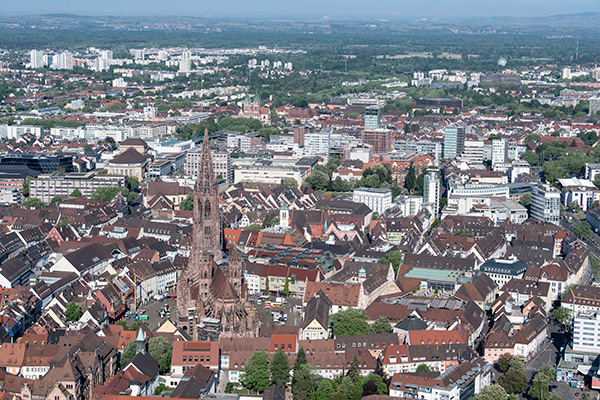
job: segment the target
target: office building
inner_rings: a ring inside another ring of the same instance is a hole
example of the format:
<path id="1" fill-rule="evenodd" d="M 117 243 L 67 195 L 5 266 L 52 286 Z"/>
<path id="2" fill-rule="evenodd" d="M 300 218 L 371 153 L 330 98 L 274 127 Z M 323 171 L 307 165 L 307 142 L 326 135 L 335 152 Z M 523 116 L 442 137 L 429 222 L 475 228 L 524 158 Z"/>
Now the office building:
<path id="1" fill-rule="evenodd" d="M 303 155 L 306 157 L 313 157 L 318 155 L 322 157 L 326 160 L 329 158 L 330 148 L 331 138 L 330 140 L 331 130 L 322 130 L 324 131 L 313 133 L 306 133 L 304 136 L 304 151 Z"/>
<path id="2" fill-rule="evenodd" d="M 124 175 L 97 175 L 95 171 L 85 173 L 49 174 L 40 175 L 36 178 L 31 180 L 30 185 L 30 196 L 47 203 L 51 201 L 53 197 L 58 196 L 67 199 L 74 190 L 79 190 L 83 196 L 89 197 L 95 189 L 99 187 L 116 186 L 124 187 L 126 180 Z"/>
<path id="3" fill-rule="evenodd" d="M 483 156 L 484 142 L 479 140 L 464 140 L 464 150 L 460 157 L 461 160 L 466 162 L 470 164 L 483 164 Z"/>
<path id="4" fill-rule="evenodd" d="M 600 313 L 589 314 L 581 313 L 575 316 L 573 326 L 573 351 L 581 351 L 595 353 L 600 353 Z"/>
<path id="5" fill-rule="evenodd" d="M 560 209 L 561 201 L 560 192 L 552 186 L 543 184 L 545 185 L 539 185 L 533 188 L 532 191 L 531 205 L 530 209 L 531 217 L 543 221 L 552 223 L 558 225 L 560 218 Z"/>
<path id="6" fill-rule="evenodd" d="M 23 165 L 41 173 L 46 173 L 61 172 L 66 173 L 75 171 L 73 164 L 72 156 L 62 155 L 22 155 L 10 154 L 6 155 L 0 156 L 0 165 Z"/>
<path id="7" fill-rule="evenodd" d="M 364 128 L 365 130 L 369 130 L 378 129 L 380 126 L 380 107 L 376 105 L 365 107 Z"/>
<path id="8" fill-rule="evenodd" d="M 357 203 L 362 203 L 367 205 L 372 211 L 376 212 L 380 215 L 390 208 L 392 207 L 392 193 L 390 188 L 371 188 L 361 187 L 354 189 L 352 200 Z"/>
<path id="9" fill-rule="evenodd" d="M 448 127 L 444 129 L 444 151 L 443 149 L 444 158 L 449 159 L 454 159 L 461 155 L 464 151 L 465 133 L 465 127 L 458 127 Z"/>
<path id="10" fill-rule="evenodd" d="M 394 200 L 395 205 L 401 210 L 403 216 L 407 217 L 416 215 L 421 209 L 423 204 L 423 197 L 419 196 L 399 195 Z"/>
<path id="11" fill-rule="evenodd" d="M 462 99 L 458 98 L 413 98 L 413 109 L 419 109 L 436 110 L 438 111 L 443 110 L 446 108 L 463 108 L 463 103 Z"/>
<path id="12" fill-rule="evenodd" d="M 233 165 L 231 161 L 229 153 L 224 149 L 214 149 L 216 150 L 211 150 L 213 163 L 213 169 L 215 176 L 217 179 L 221 178 L 226 179 L 228 183 L 233 181 Z M 201 154 L 202 148 L 198 147 L 187 152 L 185 160 L 185 174 L 191 176 L 196 177 L 198 173 L 198 169 L 201 161 Z"/>
<path id="13" fill-rule="evenodd" d="M 245 182 L 262 183 L 281 184 L 284 178 L 293 178 L 299 185 L 306 178 L 308 170 L 299 168 L 295 166 L 285 165 L 276 165 L 267 160 L 261 160 L 249 165 L 239 165 L 234 167 L 234 183 Z"/>
<path id="14" fill-rule="evenodd" d="M 36 50 L 32 50 L 30 53 L 30 61 L 31 67 L 32 69 L 43 68 L 44 64 L 43 62 L 44 52 L 42 51 Z"/>
<path id="15" fill-rule="evenodd" d="M 426 174 L 424 178 L 423 199 L 423 204 L 429 208 L 432 214 L 436 219 L 439 214 L 440 191 L 441 189 L 439 171 L 438 169 L 429 169 Z"/>

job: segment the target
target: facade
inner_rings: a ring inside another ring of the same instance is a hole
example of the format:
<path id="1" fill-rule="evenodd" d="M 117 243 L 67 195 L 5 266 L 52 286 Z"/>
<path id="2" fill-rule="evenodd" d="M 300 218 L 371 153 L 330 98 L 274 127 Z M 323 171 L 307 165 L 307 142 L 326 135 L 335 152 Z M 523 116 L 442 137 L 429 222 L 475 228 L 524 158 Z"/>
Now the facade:
<path id="1" fill-rule="evenodd" d="M 215 178 L 220 177 L 227 180 L 227 182 L 233 182 L 233 165 L 228 151 L 224 149 L 211 150 L 213 159 L 213 167 L 215 175 Z M 201 158 L 201 148 L 196 148 L 186 153 L 185 164 L 185 174 L 191 176 L 197 176 Z"/>
<path id="2" fill-rule="evenodd" d="M 515 260 L 507 259 L 491 259 L 480 265 L 480 271 L 488 275 L 500 289 L 513 278 L 520 279 L 522 278 L 527 268 L 527 264 L 523 261 L 514 259 Z"/>
<path id="3" fill-rule="evenodd" d="M 460 157 L 461 160 L 466 162 L 470 164 L 483 164 L 483 156 L 484 142 L 480 140 L 464 140 L 464 150 Z"/>
<path id="4" fill-rule="evenodd" d="M 560 192 L 555 188 L 549 185 L 538 185 L 532 189 L 531 206 L 531 217 L 541 221 L 548 222 L 558 225 L 560 218 L 560 205 L 561 201 Z"/>
<path id="5" fill-rule="evenodd" d="M 598 353 L 598 349 L 600 348 L 600 313 L 581 313 L 574 317 L 573 328 L 573 351 L 577 352 L 581 351 L 583 352 Z"/>
<path id="6" fill-rule="evenodd" d="M 459 157 L 464 152 L 465 144 L 465 127 L 448 127 L 444 129 L 444 149 L 443 154 L 444 158 L 449 159 L 453 159 Z"/>
<path id="7" fill-rule="evenodd" d="M 364 128 L 365 130 L 369 130 L 378 129 L 380 126 L 380 107 L 376 105 L 365 107 Z"/>
<path id="8" fill-rule="evenodd" d="M 49 173 L 58 172 L 67 173 L 74 172 L 75 170 L 72 156 L 60 155 L 26 155 L 10 154 L 8 155 L 0 156 L 0 165 L 23 165 L 41 173 Z"/>
<path id="9" fill-rule="evenodd" d="M 507 159 L 507 139 L 493 139 L 491 147 L 491 157 L 492 167 L 497 165 L 506 163 Z"/>
<path id="10" fill-rule="evenodd" d="M 106 169 L 110 175 L 117 175 L 134 176 L 141 180 L 144 179 L 149 168 L 150 161 L 150 157 L 144 154 L 139 153 L 138 151 L 131 147 L 130 146 L 127 150 L 116 156 L 106 165 Z"/>
<path id="11" fill-rule="evenodd" d="M 250 165 L 245 165 L 237 166 L 234 170 L 234 183 L 246 182 L 263 183 L 280 184 L 284 178 L 290 178 L 295 179 L 297 183 L 303 182 L 306 174 L 306 172 L 295 166 L 286 166 L 274 165 L 271 161 L 258 161 Z"/>
<path id="12" fill-rule="evenodd" d="M 392 207 L 392 196 L 391 189 L 385 188 L 368 188 L 363 187 L 354 189 L 352 200 L 357 203 L 364 203 L 372 210 L 380 215 L 390 208 Z"/>
<path id="13" fill-rule="evenodd" d="M 394 143 L 394 150 L 401 152 L 414 152 L 419 156 L 428 154 L 434 156 L 437 161 L 442 157 L 442 142 L 425 141 L 423 140 L 419 141 L 415 141 L 403 140 L 402 141 L 396 140 Z"/>
<path id="14" fill-rule="evenodd" d="M 83 196 L 89 197 L 96 188 L 102 187 L 115 186 L 124 187 L 126 181 L 124 175 L 97 175 L 95 171 L 84 173 L 52 174 L 41 175 L 30 181 L 30 196 L 40 199 L 44 202 L 49 203 L 53 197 L 58 196 L 67 199 L 74 190 L 79 190 Z"/>
<path id="15" fill-rule="evenodd" d="M 257 332 L 257 324 L 248 312 L 247 291 L 242 279 L 242 261 L 236 247 L 231 249 L 227 263 L 221 262 L 223 255 L 221 237 L 221 225 L 218 196 L 218 188 L 215 182 L 212 157 L 209 142 L 208 132 L 206 129 L 203 143 L 197 181 L 194 189 L 193 236 L 191 255 L 187 266 L 178 278 L 177 293 L 177 302 L 179 325 L 196 340 L 209 334 L 213 336 L 255 336 Z"/>
<path id="16" fill-rule="evenodd" d="M 439 169 L 429 169 L 426 174 L 424 178 L 423 200 L 423 204 L 429 207 L 432 214 L 433 214 L 436 219 L 439 213 L 440 193 L 440 184 Z"/>
<path id="17" fill-rule="evenodd" d="M 362 133 L 362 142 L 373 146 L 373 152 L 376 154 L 383 154 L 391 152 L 393 150 L 394 132 L 391 130 L 379 128 L 380 129 L 365 129 Z"/>
<path id="18" fill-rule="evenodd" d="M 600 174 L 600 163 L 586 163 L 585 166 L 586 170 L 585 175 L 585 179 L 587 179 L 593 182 L 594 182 L 596 175 Z"/>

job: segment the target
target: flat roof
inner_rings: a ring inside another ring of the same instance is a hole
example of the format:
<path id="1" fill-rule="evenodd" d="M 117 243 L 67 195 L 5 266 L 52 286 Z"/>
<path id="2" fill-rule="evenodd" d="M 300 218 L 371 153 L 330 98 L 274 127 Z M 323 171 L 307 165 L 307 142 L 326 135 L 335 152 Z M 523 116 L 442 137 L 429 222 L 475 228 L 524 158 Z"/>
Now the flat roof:
<path id="1" fill-rule="evenodd" d="M 457 270 L 433 269 L 423 268 L 412 268 L 403 278 L 412 278 L 429 281 L 435 281 L 456 282 L 463 273 L 464 272 Z"/>

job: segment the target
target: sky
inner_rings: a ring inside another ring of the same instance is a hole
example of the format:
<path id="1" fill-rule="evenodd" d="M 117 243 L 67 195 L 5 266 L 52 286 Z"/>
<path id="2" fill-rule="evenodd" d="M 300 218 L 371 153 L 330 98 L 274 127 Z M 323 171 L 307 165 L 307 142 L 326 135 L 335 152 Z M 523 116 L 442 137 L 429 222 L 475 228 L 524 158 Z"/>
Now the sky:
<path id="1" fill-rule="evenodd" d="M 573 14 L 585 12 L 600 12 L 600 0 L 572 0 L 568 1 L 550 0 L 302 0 L 298 1 L 282 0 L 220 0 L 215 1 L 197 0 L 30 0 L 0 0 L 0 14 L 7 15 L 62 13 L 85 15 L 117 15 L 128 16 L 175 15 L 239 18 L 292 18 L 296 19 L 329 17 L 336 19 L 350 18 L 355 19 L 381 18 L 388 19 L 416 18 L 499 17 L 505 16 L 518 17 L 531 17 L 560 14 Z"/>

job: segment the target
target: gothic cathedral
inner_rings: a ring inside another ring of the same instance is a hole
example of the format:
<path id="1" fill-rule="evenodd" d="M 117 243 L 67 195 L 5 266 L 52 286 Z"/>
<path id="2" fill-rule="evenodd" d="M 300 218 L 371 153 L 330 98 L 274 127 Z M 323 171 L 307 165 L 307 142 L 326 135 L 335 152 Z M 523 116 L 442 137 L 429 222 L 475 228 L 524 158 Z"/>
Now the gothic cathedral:
<path id="1" fill-rule="evenodd" d="M 258 324 L 247 302 L 247 289 L 243 283 L 242 260 L 239 252 L 235 246 L 229 251 L 228 260 L 223 260 L 223 250 L 217 184 L 216 186 L 208 134 L 206 129 L 204 137 L 197 180 L 194 190 L 193 231 L 193 242 L 188 266 L 179 276 L 177 288 L 177 305 L 180 327 L 186 330 L 194 340 L 205 340 L 207 337 L 206 331 L 213 331 L 208 337 L 214 338 L 219 335 L 227 337 L 249 337 L 258 335 Z"/>

